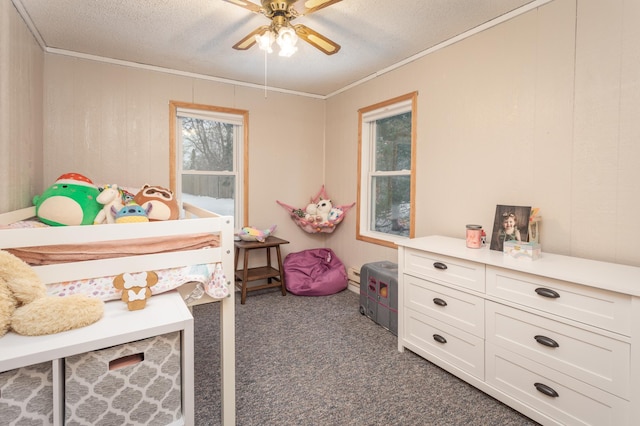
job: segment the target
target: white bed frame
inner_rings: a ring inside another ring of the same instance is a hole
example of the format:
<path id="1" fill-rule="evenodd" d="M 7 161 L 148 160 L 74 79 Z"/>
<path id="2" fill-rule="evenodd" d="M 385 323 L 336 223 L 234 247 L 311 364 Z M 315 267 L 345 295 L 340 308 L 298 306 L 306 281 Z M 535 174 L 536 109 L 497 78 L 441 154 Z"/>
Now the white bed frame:
<path id="1" fill-rule="evenodd" d="M 220 333 L 221 411 L 223 425 L 235 425 L 235 308 L 233 279 L 234 274 L 233 217 L 215 214 L 184 202 L 184 219 L 172 221 L 84 226 L 12 229 L 0 229 L 0 249 L 63 244 L 74 244 L 213 232 L 220 235 L 220 247 L 212 248 L 40 266 L 33 267 L 44 284 L 115 275 L 126 272 L 146 271 L 200 264 L 221 262 L 230 288 L 231 297 L 220 300 Z M 193 318 L 182 300 L 194 286 L 186 283 L 177 291 L 152 296 L 144 310 L 128 311 L 124 302 L 118 300 L 105 303 L 105 316 L 95 324 L 79 329 L 48 336 L 28 337 L 10 333 L 0 338 L 0 372 L 48 361 L 53 361 L 54 387 L 54 424 L 63 424 L 63 389 L 55 390 L 56 384 L 63 385 L 62 361 L 64 357 L 179 330 L 182 334 L 182 383 L 183 415 L 186 425 L 194 424 Z M 35 217 L 35 206 L 0 215 L 0 224 L 7 224 Z M 192 304 L 217 301 L 206 295 Z M 62 373 L 62 380 L 55 377 Z"/>

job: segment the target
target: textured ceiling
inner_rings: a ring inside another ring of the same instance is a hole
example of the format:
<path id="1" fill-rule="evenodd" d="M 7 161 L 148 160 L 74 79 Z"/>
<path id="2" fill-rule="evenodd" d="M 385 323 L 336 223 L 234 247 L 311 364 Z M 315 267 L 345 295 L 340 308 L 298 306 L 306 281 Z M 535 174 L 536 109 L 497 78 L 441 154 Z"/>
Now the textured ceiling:
<path id="1" fill-rule="evenodd" d="M 97 0 L 12 0 L 46 51 L 81 56 L 89 55 L 112 60 L 124 61 L 262 86 L 265 81 L 265 54 L 255 46 L 246 51 L 235 51 L 231 46 L 259 26 L 269 24 L 268 18 L 221 0 Z M 336 55 L 328 56 L 300 40 L 298 52 L 289 58 L 279 57 L 275 52 L 267 57 L 267 83 L 270 87 L 319 96 L 327 96 L 419 54 L 438 44 L 499 18 L 509 17 L 549 0 L 344 0 L 307 16 L 297 18 L 293 23 L 306 25 L 341 45 L 341 49 Z"/>

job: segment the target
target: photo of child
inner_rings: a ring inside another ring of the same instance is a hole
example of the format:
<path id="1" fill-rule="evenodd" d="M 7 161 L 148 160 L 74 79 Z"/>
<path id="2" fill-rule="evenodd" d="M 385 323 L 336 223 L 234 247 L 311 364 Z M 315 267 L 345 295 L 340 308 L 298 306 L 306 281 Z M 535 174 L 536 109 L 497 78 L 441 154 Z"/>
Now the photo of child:
<path id="1" fill-rule="evenodd" d="M 498 205 L 496 209 L 496 213 L 494 221 L 494 225 L 490 247 L 491 250 L 503 251 L 504 241 L 527 241 L 528 225 L 531 207 L 513 206 Z"/>

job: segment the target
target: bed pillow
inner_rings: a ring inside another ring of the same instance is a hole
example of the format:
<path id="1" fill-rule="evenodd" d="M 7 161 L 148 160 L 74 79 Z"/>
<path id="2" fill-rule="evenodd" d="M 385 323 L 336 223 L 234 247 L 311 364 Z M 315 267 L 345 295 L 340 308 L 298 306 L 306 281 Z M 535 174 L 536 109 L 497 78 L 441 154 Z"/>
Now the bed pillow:
<path id="1" fill-rule="evenodd" d="M 320 296 L 334 294 L 347 288 L 348 280 L 344 265 L 331 249 L 325 248 L 311 249 L 295 253 L 291 253 L 287 255 L 283 263 L 285 285 L 288 291 L 296 295 L 309 296 Z"/>

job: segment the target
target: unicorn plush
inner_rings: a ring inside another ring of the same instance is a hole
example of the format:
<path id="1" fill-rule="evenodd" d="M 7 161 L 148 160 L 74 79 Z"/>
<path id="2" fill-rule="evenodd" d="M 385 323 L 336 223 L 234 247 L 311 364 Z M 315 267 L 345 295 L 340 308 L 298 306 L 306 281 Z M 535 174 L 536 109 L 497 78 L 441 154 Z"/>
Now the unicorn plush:
<path id="1" fill-rule="evenodd" d="M 264 230 L 260 230 L 256 228 L 250 227 L 243 227 L 237 234 L 240 239 L 244 241 L 254 241 L 263 242 L 273 233 L 277 226 L 278 225 L 273 225 L 268 229 Z"/>
<path id="2" fill-rule="evenodd" d="M 123 208 L 121 191 L 116 184 L 112 185 L 105 185 L 101 188 L 99 188 L 100 194 L 97 196 L 96 201 L 104 206 L 102 209 L 97 215 L 94 221 L 94 224 L 99 224 L 106 223 L 110 224 L 115 223 L 115 217 L 113 213 L 112 206 L 116 212 Z"/>

